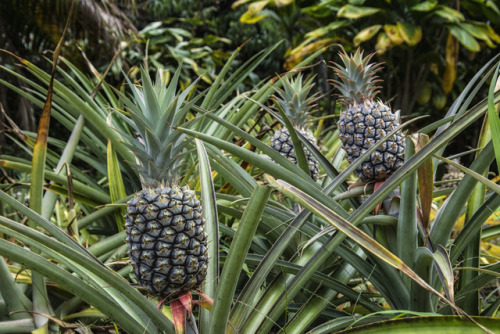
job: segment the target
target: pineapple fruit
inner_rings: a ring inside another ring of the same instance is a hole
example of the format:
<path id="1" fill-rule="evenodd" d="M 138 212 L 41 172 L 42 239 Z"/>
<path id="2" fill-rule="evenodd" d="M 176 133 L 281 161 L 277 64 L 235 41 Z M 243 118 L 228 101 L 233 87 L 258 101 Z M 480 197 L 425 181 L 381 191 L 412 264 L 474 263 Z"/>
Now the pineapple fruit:
<path id="1" fill-rule="evenodd" d="M 350 164 L 382 138 L 399 125 L 389 106 L 380 100 L 374 100 L 379 89 L 376 85 L 379 81 L 375 74 L 380 69 L 381 63 L 370 63 L 373 53 L 363 58 L 363 54 L 359 49 L 350 57 L 343 48 L 339 54 L 343 64 L 333 63 L 332 67 L 338 78 L 332 82 L 334 87 L 340 91 L 340 99 L 345 107 L 337 124 L 342 145 L 347 154 L 347 159 Z M 395 172 L 404 163 L 404 136 L 402 132 L 398 131 L 378 148 L 355 170 L 355 174 L 364 182 L 383 181 Z"/>
<path id="2" fill-rule="evenodd" d="M 129 246 L 129 254 L 137 280 L 149 293 L 162 299 L 172 299 L 199 287 L 202 283 L 206 275 L 208 261 L 207 250 L 207 239 L 201 205 L 194 192 L 177 184 L 183 158 L 185 154 L 183 150 L 187 144 L 184 134 L 174 131 L 173 127 L 184 121 L 189 108 L 184 101 L 194 84 L 179 94 L 175 91 L 180 73 L 177 71 L 168 86 L 163 78 L 159 74 L 154 85 L 146 72 L 142 71 L 142 88 L 128 82 L 133 94 L 133 99 L 123 98 L 128 115 L 122 115 L 138 134 L 136 138 L 124 135 L 129 139 L 129 146 L 136 157 L 138 169 L 143 187 L 127 204 L 126 225 L 126 240 Z"/>
<path id="3" fill-rule="evenodd" d="M 276 89 L 278 96 L 274 97 L 276 101 L 283 110 L 296 130 L 301 134 L 311 143 L 317 147 L 317 142 L 311 131 L 308 130 L 306 124 L 310 113 L 314 105 L 316 98 L 313 96 L 308 96 L 313 86 L 312 82 L 312 78 L 303 83 L 301 74 L 294 80 L 290 80 L 286 77 L 280 78 L 283 89 Z M 297 160 L 291 136 L 287 128 L 283 127 L 274 134 L 271 140 L 271 147 L 292 162 L 296 164 Z M 319 175 L 319 165 L 317 160 L 307 148 L 303 148 L 305 153 L 311 177 L 316 181 Z"/>
<path id="4" fill-rule="evenodd" d="M 457 187 L 460 181 L 464 178 L 465 174 L 455 167 L 450 165 L 446 165 L 447 171 L 443 176 L 441 180 L 442 181 L 446 181 L 438 188 L 441 189 L 448 189 Z"/>

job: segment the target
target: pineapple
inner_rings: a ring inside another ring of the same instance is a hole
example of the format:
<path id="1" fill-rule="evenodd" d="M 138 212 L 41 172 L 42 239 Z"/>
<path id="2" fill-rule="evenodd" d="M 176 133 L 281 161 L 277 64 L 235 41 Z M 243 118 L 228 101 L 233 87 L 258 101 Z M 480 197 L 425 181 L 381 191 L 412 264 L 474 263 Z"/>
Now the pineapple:
<path id="1" fill-rule="evenodd" d="M 306 127 L 307 120 L 316 99 L 314 96 L 308 96 L 313 86 L 312 82 L 312 78 L 307 81 L 303 84 L 301 74 L 294 80 L 290 80 L 286 77 L 282 77 L 281 80 L 283 89 L 277 89 L 278 96 L 275 97 L 276 101 L 286 114 L 295 129 L 307 139 L 311 143 L 317 147 L 317 142 L 312 133 Z M 283 127 L 274 134 L 271 140 L 271 147 L 277 151 L 282 155 L 291 161 L 296 164 L 297 160 L 292 140 L 289 132 L 287 128 Z M 307 148 L 303 148 L 305 153 L 311 177 L 316 181 L 319 175 L 319 165 L 317 160 Z"/>
<path id="2" fill-rule="evenodd" d="M 337 124 L 342 145 L 347 154 L 347 159 L 350 164 L 382 138 L 399 125 L 389 106 L 380 100 L 374 100 L 379 88 L 375 85 L 380 81 L 375 74 L 380 69 L 381 63 L 370 63 L 373 53 L 363 58 L 363 54 L 359 49 L 350 57 L 343 48 L 339 54 L 343 64 L 333 63 L 333 69 L 339 79 L 333 81 L 334 87 L 340 91 L 340 98 L 345 107 Z M 395 172 L 404 163 L 404 135 L 399 131 L 385 142 L 365 161 L 355 170 L 355 174 L 364 182 L 383 181 Z"/>
<path id="3" fill-rule="evenodd" d="M 465 174 L 455 167 L 450 165 L 446 165 L 447 171 L 443 176 L 441 180 L 442 181 L 446 181 L 438 188 L 441 189 L 446 189 L 453 188 L 457 187 L 460 181 L 464 178 Z M 458 161 L 455 162 L 459 163 Z"/>
<path id="4" fill-rule="evenodd" d="M 137 133 L 136 138 L 128 136 L 129 145 L 136 157 L 137 165 L 143 187 L 127 204 L 126 223 L 126 240 L 129 246 L 129 254 L 137 280 L 149 293 L 162 299 L 172 299 L 199 287 L 205 278 L 208 264 L 207 247 L 207 237 L 202 216 L 202 207 L 194 192 L 177 184 L 183 158 L 185 154 L 183 150 L 187 144 L 186 137 L 172 128 L 184 120 L 190 106 L 185 104 L 185 98 L 195 84 L 190 86 L 180 94 L 175 94 L 180 71 L 177 71 L 167 88 L 165 80 L 158 74 L 154 87 L 148 74 L 142 70 L 142 89 L 128 82 L 134 94 L 132 100 L 122 97 L 129 115 L 122 115 Z"/>

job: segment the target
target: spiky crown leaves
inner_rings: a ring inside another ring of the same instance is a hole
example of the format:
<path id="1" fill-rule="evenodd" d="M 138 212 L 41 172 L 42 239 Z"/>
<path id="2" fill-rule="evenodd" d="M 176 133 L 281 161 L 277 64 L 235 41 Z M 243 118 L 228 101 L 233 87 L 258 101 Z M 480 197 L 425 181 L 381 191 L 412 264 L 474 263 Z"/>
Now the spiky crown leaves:
<path id="1" fill-rule="evenodd" d="M 348 55 L 342 46 L 339 55 L 343 64 L 332 62 L 333 66 L 331 66 L 339 80 L 332 80 L 334 87 L 340 91 L 341 99 L 347 104 L 362 103 L 366 100 L 372 100 L 379 91 L 380 87 L 375 85 L 380 81 L 375 73 L 380 70 L 382 63 L 370 63 L 371 58 L 374 56 L 374 53 L 370 54 L 363 58 L 363 52 L 358 48 L 354 55 Z"/>
<path id="2" fill-rule="evenodd" d="M 141 68 L 141 78 L 142 86 L 136 86 L 127 78 L 128 84 L 133 94 L 130 99 L 121 93 L 122 99 L 127 109 L 126 115 L 122 114 L 123 118 L 132 128 L 136 135 L 135 137 L 124 134 L 128 141 L 127 145 L 137 157 L 137 163 L 136 167 L 141 175 L 144 186 L 158 186 L 162 184 L 173 184 L 177 181 L 183 158 L 186 154 L 183 150 L 189 142 L 184 134 L 174 130 L 174 127 L 185 121 L 185 117 L 196 99 L 186 102 L 186 98 L 197 82 L 197 80 L 179 94 L 177 88 L 181 68 L 179 67 L 167 86 L 167 78 L 158 72 L 154 84 L 146 71 Z"/>
<path id="3" fill-rule="evenodd" d="M 308 96 L 310 93 L 314 85 L 313 81 L 314 77 L 312 77 L 305 82 L 304 83 L 301 73 L 294 79 L 290 79 L 284 76 L 280 78 L 283 89 L 275 88 L 277 95 L 275 99 L 285 113 L 290 119 L 291 123 L 295 126 L 304 126 L 304 122 L 314 107 L 314 104 L 317 99 L 316 95 Z"/>

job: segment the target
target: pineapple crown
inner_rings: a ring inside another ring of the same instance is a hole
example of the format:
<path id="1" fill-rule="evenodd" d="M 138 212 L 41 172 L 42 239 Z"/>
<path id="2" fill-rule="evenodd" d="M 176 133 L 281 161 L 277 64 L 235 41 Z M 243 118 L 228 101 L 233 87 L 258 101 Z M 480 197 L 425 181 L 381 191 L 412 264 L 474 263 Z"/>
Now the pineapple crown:
<path id="1" fill-rule="evenodd" d="M 134 85 L 128 78 L 126 79 L 132 92 L 130 99 L 121 93 L 121 97 L 128 112 L 119 114 L 132 127 L 135 137 L 121 133 L 128 141 L 127 145 L 136 156 L 136 167 L 140 174 L 143 185 L 156 187 L 162 184 L 172 184 L 176 182 L 182 168 L 181 164 L 183 159 L 188 152 L 182 152 L 189 142 L 184 134 L 174 130 L 176 126 L 185 121 L 185 117 L 196 99 L 186 103 L 186 98 L 198 81 L 194 82 L 179 94 L 176 90 L 180 73 L 180 67 L 167 85 L 168 78 L 158 71 L 154 84 L 147 72 L 141 68 L 141 77 L 142 87 Z"/>
<path id="2" fill-rule="evenodd" d="M 308 97 L 314 85 L 313 81 L 314 77 L 312 77 L 303 83 L 303 79 L 301 73 L 294 79 L 290 79 L 286 77 L 280 77 L 280 81 L 283 89 L 275 88 L 278 95 L 274 97 L 276 101 L 290 119 L 291 123 L 295 126 L 299 125 L 303 127 L 306 119 L 315 105 L 314 104 L 317 99 L 316 94 Z"/>
<path id="3" fill-rule="evenodd" d="M 374 56 L 374 53 L 370 54 L 363 58 L 363 52 L 358 48 L 354 55 L 348 55 L 342 46 L 339 55 L 343 64 L 332 62 L 333 66 L 331 66 L 339 80 L 332 80 L 334 87 L 340 91 L 341 99 L 347 104 L 362 103 L 366 100 L 372 100 L 379 91 L 380 87 L 375 85 L 380 81 L 375 73 L 380 70 L 382 63 L 370 63 L 371 58 Z"/>

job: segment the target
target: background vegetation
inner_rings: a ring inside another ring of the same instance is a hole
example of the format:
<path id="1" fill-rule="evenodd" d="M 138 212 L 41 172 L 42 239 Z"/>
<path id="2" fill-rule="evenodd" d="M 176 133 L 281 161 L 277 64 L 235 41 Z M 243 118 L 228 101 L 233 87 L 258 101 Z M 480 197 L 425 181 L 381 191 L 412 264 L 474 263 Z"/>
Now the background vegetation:
<path id="1" fill-rule="evenodd" d="M 500 37 L 500 11 L 494 1 L 435 1 L 239 0 L 187 1 L 75 0 L 57 68 L 52 74 L 54 54 L 72 3 L 55 0 L 0 1 L 0 135 L 0 333 L 85 331 L 174 332 L 169 308 L 158 311 L 151 300 L 137 288 L 128 259 L 123 229 L 124 204 L 140 186 L 139 176 L 126 162 L 134 159 L 115 128 L 130 134 L 130 127 L 112 114 L 124 108 L 119 92 L 129 93 L 123 84 L 125 76 L 138 83 L 141 65 L 154 78 L 159 70 L 170 76 L 180 65 L 182 89 L 201 76 L 194 95 L 201 96 L 189 116 L 203 121 L 178 129 L 194 139 L 185 165 L 190 166 L 181 182 L 200 193 L 211 229 L 211 271 L 203 292 L 215 300 L 212 310 L 195 309 L 201 333 L 329 333 L 381 321 L 390 322 L 382 331 L 407 326 L 408 333 L 445 326 L 474 332 L 480 324 L 493 332 L 498 331 L 499 283 L 498 171 L 499 133 L 497 80 Z M 380 97 L 400 112 L 401 119 L 408 136 L 406 164 L 382 185 L 359 185 L 351 174 L 358 163 L 347 166 L 335 126 L 341 108 L 328 81 L 334 77 L 328 62 L 338 60 L 336 42 L 351 52 L 359 46 L 384 63 Z M 272 94 L 279 85 L 276 74 L 294 76 L 293 69 L 315 77 L 318 105 L 311 124 L 321 149 L 309 148 L 320 161 L 321 178 L 315 183 L 301 170 L 268 147 L 273 129 L 282 126 L 273 110 Z M 439 157 L 458 158 L 466 168 L 451 182 L 440 181 L 446 166 L 454 163 Z M 50 125 L 41 115 L 51 97 Z M 408 277 L 414 272 L 423 279 L 425 287 Z M 477 322 L 453 316 L 461 313 L 457 306 Z M 46 142 L 41 141 L 40 128 L 50 131 Z"/>

